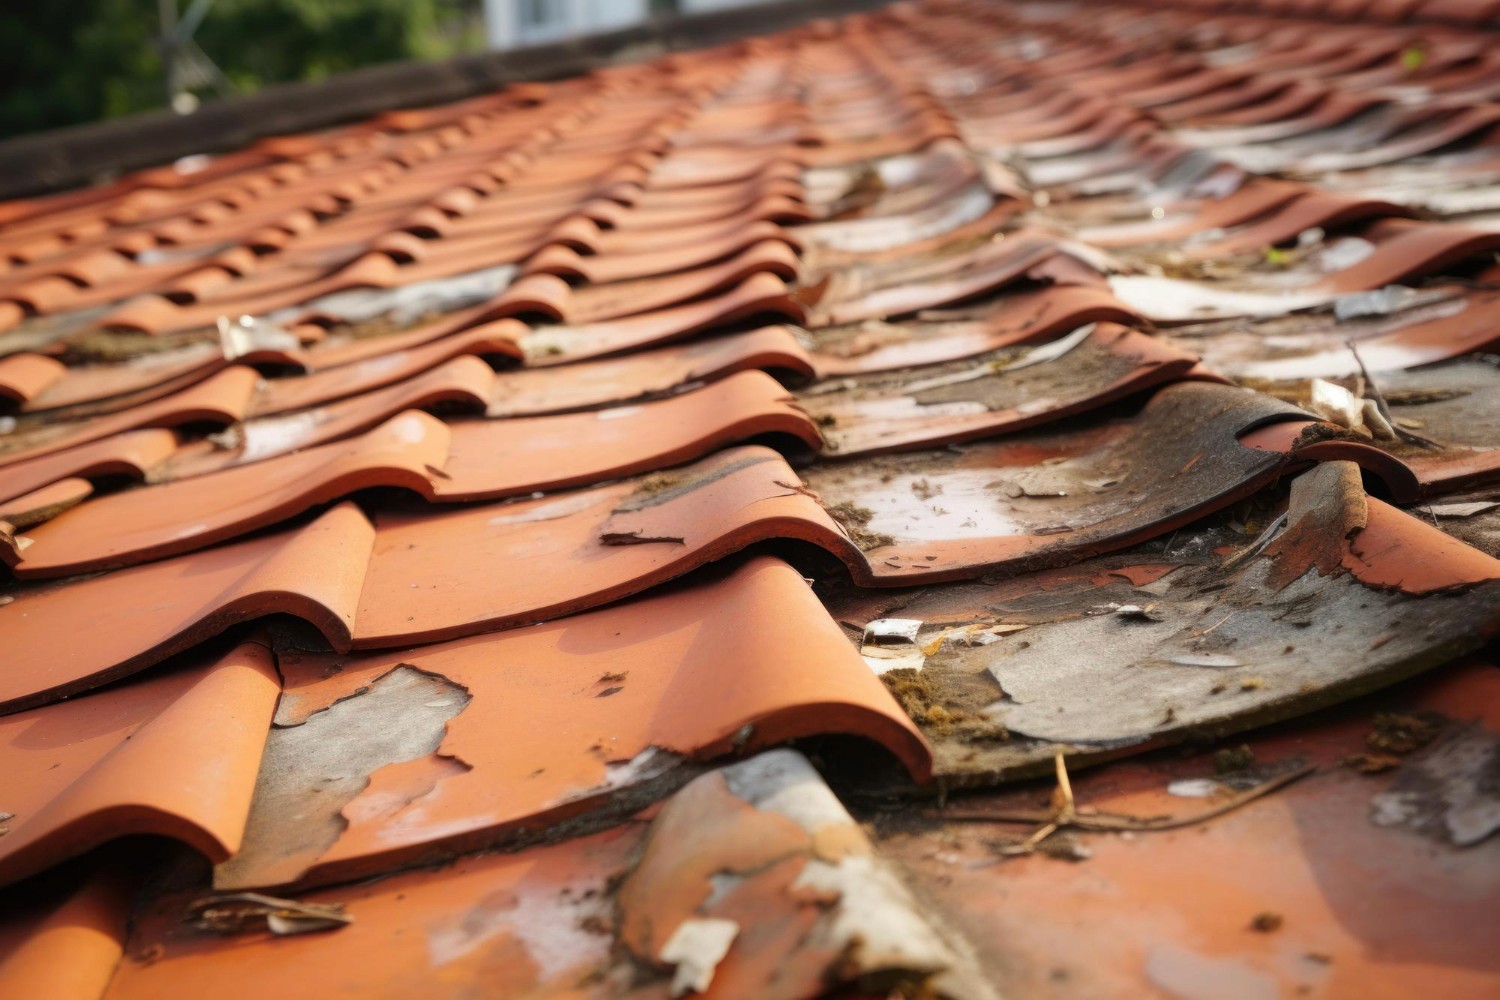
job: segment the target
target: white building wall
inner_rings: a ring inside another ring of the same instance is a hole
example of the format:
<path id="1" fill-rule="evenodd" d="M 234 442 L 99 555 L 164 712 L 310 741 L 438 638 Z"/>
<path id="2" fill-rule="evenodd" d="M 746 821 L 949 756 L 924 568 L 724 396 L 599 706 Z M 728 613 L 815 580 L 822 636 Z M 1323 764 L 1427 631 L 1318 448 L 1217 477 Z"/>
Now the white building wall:
<path id="1" fill-rule="evenodd" d="M 763 0 L 679 0 L 679 7 L 684 12 L 697 12 L 717 10 L 749 5 Z"/>
<path id="2" fill-rule="evenodd" d="M 488 41 L 491 49 L 500 50 L 547 43 L 578 36 L 622 28 L 646 20 L 649 0 L 485 0 L 485 16 Z"/>

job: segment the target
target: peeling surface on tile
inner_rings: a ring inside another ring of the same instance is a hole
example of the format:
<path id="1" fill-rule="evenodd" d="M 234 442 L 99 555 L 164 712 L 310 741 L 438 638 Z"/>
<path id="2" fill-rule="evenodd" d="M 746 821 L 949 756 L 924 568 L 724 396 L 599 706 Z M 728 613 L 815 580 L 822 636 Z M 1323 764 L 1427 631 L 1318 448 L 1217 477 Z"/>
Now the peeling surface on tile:
<path id="1" fill-rule="evenodd" d="M 150 908 L 137 928 L 108 995 L 123 1000 L 188 990 L 232 967 L 220 989 L 227 998 L 264 996 L 267 991 L 348 991 L 362 996 L 395 998 L 423 988 L 430 996 L 458 998 L 471 993 L 475 981 L 504 982 L 514 996 L 563 991 L 596 971 L 610 969 L 612 942 L 609 882 L 627 870 L 642 833 L 639 822 L 518 854 L 474 854 L 438 871 L 416 871 L 301 896 L 308 902 L 343 905 L 352 923 L 330 934 L 276 938 L 266 935 L 228 939 L 194 930 L 182 919 L 192 896 L 166 896 Z M 603 996 L 630 983 L 628 971 L 601 979 L 593 995 Z"/>
<path id="2" fill-rule="evenodd" d="M 1106 291 L 1094 287 L 1060 285 L 1006 290 L 978 305 L 953 310 L 953 318 L 874 320 L 810 330 L 804 335 L 813 345 L 813 359 L 819 373 L 828 378 L 943 363 L 1023 344 L 1042 342 L 1094 321 L 1140 322 L 1140 318 Z"/>
<path id="3" fill-rule="evenodd" d="M 1267 525 L 1260 537 L 1236 534 L 1222 523 L 1180 531 L 1167 547 L 1157 543 L 1014 583 L 933 588 L 893 599 L 901 609 L 928 622 L 915 644 L 927 654 L 921 671 L 895 671 L 882 677 L 934 743 L 941 772 L 951 780 L 983 782 L 1045 769 L 1058 749 L 1089 762 L 1185 739 L 1223 735 L 1310 711 L 1446 663 L 1483 645 L 1500 621 L 1500 562 L 1446 542 L 1430 525 L 1365 496 L 1353 466 L 1331 462 L 1295 479 L 1284 515 L 1269 507 L 1257 517 Z M 880 612 L 881 603 L 864 601 L 832 611 L 842 620 Z M 1418 563 L 1426 569 L 1420 580 L 1391 570 Z"/>
<path id="4" fill-rule="evenodd" d="M 1370 821 L 1382 827 L 1402 826 L 1443 839 L 1461 848 L 1476 845 L 1500 829 L 1500 796 L 1497 792 L 1497 781 L 1500 777 L 1500 745 L 1493 735 L 1472 724 L 1467 728 L 1448 734 L 1409 759 L 1390 789 L 1372 798 Z"/>
<path id="5" fill-rule="evenodd" d="M 857 521 L 857 541 L 881 582 L 993 568 L 1037 569 L 1088 553 L 1122 547 L 1144 536 L 1161 534 L 1246 495 L 1275 477 L 1282 460 L 1244 447 L 1236 438 L 1267 422 L 1296 417 L 1296 411 L 1244 390 L 1208 384 L 1180 383 L 1159 391 L 1134 419 L 1083 422 L 1067 430 L 1029 432 L 959 449 L 830 464 L 809 470 L 805 480 L 829 508 Z"/>
<path id="6" fill-rule="evenodd" d="M 907 864 L 941 915 L 967 928 L 1004 993 L 1076 1000 L 1103 995 L 1158 995 L 1166 984 L 1202 986 L 1201 974 L 1213 973 L 1211 993 L 1231 982 L 1282 996 L 1308 983 L 1316 995 L 1399 995 L 1434 990 L 1449 996 L 1481 998 L 1496 974 L 1486 917 L 1498 885 L 1490 841 L 1470 848 L 1371 821 L 1371 801 L 1399 785 L 1416 754 L 1395 758 L 1385 771 L 1366 773 L 1344 762 L 1370 756 L 1383 717 L 1419 717 L 1444 736 L 1492 739 L 1497 725 L 1495 667 L 1483 662 L 1462 664 L 1299 720 L 1186 752 L 1173 749 L 1074 774 L 1071 788 L 1081 815 L 1099 817 L 1101 830 L 1075 827 L 1072 835 L 1091 856 L 1073 865 L 1041 851 L 1017 857 L 999 853 L 1029 836 L 1051 812 L 1035 784 L 957 798 L 920 816 L 887 814 L 877 820 L 875 843 L 881 854 Z M 1313 765 L 1317 772 L 1216 816 L 1207 816 L 1296 768 Z M 1175 797 L 1167 789 L 1180 780 L 1211 780 L 1223 790 L 1207 800 Z M 1121 816 L 1142 821 L 1135 832 L 1103 829 L 1104 821 Z M 1363 958 L 1373 948 L 1395 960 L 1372 963 Z"/>
<path id="7" fill-rule="evenodd" d="M 962 361 L 888 375 L 846 380 L 844 388 L 802 397 L 802 404 L 822 427 L 829 453 L 836 457 L 910 449 L 1000 434 L 1055 420 L 1180 377 L 1198 362 L 1192 355 L 1164 350 L 1157 341 L 1125 329 L 1088 325 L 1050 344 L 1015 348 Z"/>
<path id="8" fill-rule="evenodd" d="M 498 975 L 514 995 L 675 996 L 695 991 L 707 996 L 800 997 L 874 981 L 966 1000 L 996 997 L 969 955 L 931 921 L 889 865 L 873 856 L 866 836 L 803 757 L 791 751 L 773 751 L 698 777 L 657 808 L 638 814 L 621 826 L 515 854 L 477 854 L 444 866 L 307 894 L 307 903 L 342 905 L 352 922 L 327 936 L 225 938 L 193 930 L 181 920 L 187 897 L 168 894 L 156 901 L 136 928 L 111 997 L 153 996 L 197 981 L 207 968 L 235 967 L 223 988 L 227 997 L 256 996 L 275 989 L 353 990 L 367 996 L 394 996 L 420 982 L 440 996 L 464 996 L 477 975 Z"/>
<path id="9" fill-rule="evenodd" d="M 647 833 L 639 865 L 620 886 L 621 938 L 640 959 L 674 969 L 674 989 L 700 981 L 721 996 L 761 995 L 792 996 L 818 992 L 836 966 L 840 980 L 882 980 L 901 991 L 926 982 L 943 995 L 982 997 L 994 995 L 964 964 L 919 910 L 898 877 L 871 853 L 867 838 L 803 758 L 789 751 L 774 751 L 699 778 L 667 802 Z M 791 938 L 801 942 L 795 953 L 778 955 L 769 942 Z M 728 942 L 727 961 L 717 956 L 730 923 L 747 930 Z M 684 945 L 695 938 L 702 942 L 695 950 Z"/>
<path id="10" fill-rule="evenodd" d="M 864 737 L 886 748 L 919 781 L 928 773 L 928 753 L 916 731 L 847 644 L 794 569 L 761 557 L 702 582 L 535 628 L 388 653 L 347 656 L 284 651 L 279 660 L 286 684 L 244 849 L 215 873 L 220 887 L 241 888 L 346 878 L 406 860 L 541 836 L 547 827 L 591 812 L 618 815 L 694 774 L 691 760 L 743 753 L 791 739 L 834 733 Z M 409 724 L 420 752 L 402 750 Z M 349 755 L 324 761 L 319 752 Z"/>
<path id="11" fill-rule="evenodd" d="M 1370 372 L 1379 373 L 1410 369 L 1488 347 L 1494 342 L 1496 318 L 1500 313 L 1500 299 L 1488 292 L 1475 295 L 1450 294 L 1439 289 L 1420 297 L 1399 311 L 1342 318 L 1335 312 L 1279 317 L 1251 323 L 1201 324 L 1174 329 L 1172 336 L 1185 348 L 1199 352 L 1208 364 L 1232 377 L 1252 382 L 1320 378 L 1346 378 L 1359 374 L 1361 361 Z M 1352 339 L 1357 346 L 1357 354 L 1347 346 Z"/>
<path id="12" fill-rule="evenodd" d="M 419 761 L 429 762 L 442 744 L 450 721 L 467 708 L 473 696 L 449 679 L 402 664 L 370 680 L 363 688 L 294 724 L 273 729 L 268 738 L 243 845 L 232 858 L 216 867 L 215 882 L 220 888 L 246 885 L 243 872 L 256 871 L 259 885 L 290 882 L 302 872 L 301 859 L 318 857 L 337 841 L 349 822 L 343 810 L 371 788 L 374 773 Z M 469 767 L 451 755 L 446 758 L 461 774 Z M 441 779 L 441 768 L 431 775 L 430 791 Z"/>

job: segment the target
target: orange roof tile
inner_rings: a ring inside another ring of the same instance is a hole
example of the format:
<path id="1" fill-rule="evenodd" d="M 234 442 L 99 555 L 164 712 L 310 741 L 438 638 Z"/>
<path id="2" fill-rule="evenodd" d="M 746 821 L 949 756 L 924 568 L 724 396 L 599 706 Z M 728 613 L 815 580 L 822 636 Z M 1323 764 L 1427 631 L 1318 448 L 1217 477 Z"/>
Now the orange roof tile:
<path id="1" fill-rule="evenodd" d="M 1251 995 L 1405 994 L 1486 995 L 1478 901 L 1492 895 L 1493 782 L 1495 692 L 1473 664 L 1500 631 L 1500 371 L 1494 360 L 1500 219 L 1500 73 L 1491 0 L 1194 1 L 1162 6 L 926 0 L 485 94 L 130 174 L 97 189 L 0 204 L 0 773 L 0 872 L 14 905 L 0 916 L 0 988 L 79 1000 L 189 994 L 808 997 L 866 992 L 969 998 L 1195 995 L 1229 984 Z M 1403 903 L 1393 921 L 1361 920 L 1378 890 Z M 1162 832 L 1199 792 L 1226 804 Z M 995 812 L 1025 820 L 1020 837 L 995 840 Z M 1230 737 L 1213 777 L 1196 749 Z"/>

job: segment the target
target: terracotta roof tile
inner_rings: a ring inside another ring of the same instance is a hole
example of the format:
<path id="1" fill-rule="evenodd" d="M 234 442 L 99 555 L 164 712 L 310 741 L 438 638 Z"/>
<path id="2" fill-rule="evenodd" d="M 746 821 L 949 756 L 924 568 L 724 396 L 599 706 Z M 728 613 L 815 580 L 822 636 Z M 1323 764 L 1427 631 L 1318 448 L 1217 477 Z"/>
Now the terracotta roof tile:
<path id="1" fill-rule="evenodd" d="M 28 545 L 16 567 L 19 578 L 62 576 L 175 555 L 238 536 L 363 488 L 392 485 L 429 493 L 434 472 L 447 465 L 452 437 L 446 424 L 420 411 L 407 411 L 362 435 L 246 466 L 111 494 L 73 511 L 66 522 L 54 518 L 24 535 Z"/>
<path id="2" fill-rule="evenodd" d="M 257 378 L 256 372 L 249 367 L 233 366 L 181 391 L 118 413 L 76 422 L 52 424 L 31 424 L 0 443 L 0 466 L 8 466 L 102 440 L 124 432 L 155 427 L 171 427 L 197 422 L 234 423 L 246 415 Z"/>
<path id="3" fill-rule="evenodd" d="M 622 356 L 570 363 L 563 379 L 547 368 L 515 369 L 495 374 L 487 413 L 494 417 L 519 416 L 584 409 L 669 395 L 695 383 L 713 382 L 744 370 L 762 370 L 789 380 L 805 381 L 814 375 L 813 364 L 792 327 L 773 326 L 654 348 Z"/>
<path id="4" fill-rule="evenodd" d="M 939 770 L 979 782 L 1049 767 L 1058 750 L 1081 759 L 1150 749 L 1200 731 L 1231 732 L 1313 708 L 1411 673 L 1450 655 L 1453 641 L 1477 649 L 1500 624 L 1500 562 L 1451 540 L 1423 521 L 1366 496 L 1354 465 L 1332 461 L 1294 480 L 1283 521 L 1270 512 L 1271 530 L 1235 548 L 1221 518 L 1178 532 L 1172 548 L 1153 543 L 1012 583 L 931 588 L 918 594 L 860 595 L 832 608 L 840 620 L 861 623 L 897 614 L 932 623 L 918 641 L 927 654 L 922 670 L 931 702 L 948 714 L 933 714 L 923 727 L 937 748 Z M 1345 637 L 1351 627 L 1370 640 L 1353 644 Z M 967 716 L 976 720 L 967 727 L 948 720 Z"/>
<path id="5" fill-rule="evenodd" d="M 1220 774 L 1210 754 L 1160 753 L 1073 775 L 1075 801 L 1104 815 L 1189 817 L 1299 765 L 1317 765 L 1318 772 L 1216 820 L 1153 832 L 1074 834 L 1088 858 L 1072 867 L 1044 855 L 998 859 L 993 844 L 1014 845 L 1032 830 L 1030 823 L 958 822 L 958 815 L 1036 815 L 1039 798 L 1032 784 L 976 796 L 910 824 L 887 823 L 875 840 L 880 851 L 907 865 L 920 884 L 931 886 L 943 915 L 969 929 L 991 960 L 997 988 L 1015 996 L 1048 991 L 1062 979 L 1075 996 L 1139 994 L 1192 987 L 1204 975 L 1218 986 L 1291 991 L 1304 984 L 1331 993 L 1408 995 L 1433 990 L 1455 997 L 1479 998 L 1489 989 L 1485 917 L 1495 873 L 1483 850 L 1458 850 L 1436 838 L 1376 825 L 1369 817 L 1376 803 L 1391 801 L 1393 779 L 1406 765 L 1382 774 L 1363 773 L 1340 762 L 1372 752 L 1367 739 L 1381 714 L 1443 719 L 1443 735 L 1497 732 L 1495 667 L 1487 663 L 1469 663 L 1291 724 L 1269 727 L 1233 740 L 1247 768 Z M 1364 951 L 1375 941 L 1408 958 L 1400 962 L 1368 962 Z M 1206 800 L 1181 793 L 1211 791 Z M 1012 904 L 996 905 L 1001 891 Z"/>
<path id="6" fill-rule="evenodd" d="M 3 484 L 0 494 L 9 498 L 47 486 L 67 477 L 131 476 L 141 480 L 178 448 L 178 439 L 171 430 L 156 429 L 120 433 L 86 444 L 9 465 L 0 480 Z"/>
<path id="7" fill-rule="evenodd" d="M 280 689 L 271 651 L 258 643 L 245 643 L 192 669 L 167 672 L 146 681 L 3 717 L 8 809 L 16 815 L 0 849 L 0 882 L 10 883 L 114 838 L 142 833 L 176 837 L 214 861 L 225 859 L 239 850 L 265 737 Z"/>
<path id="8" fill-rule="evenodd" d="M 790 438 L 815 449 L 822 441 L 815 425 L 768 375 L 751 370 L 734 374 L 715 384 L 665 400 L 592 412 L 508 420 L 459 420 L 448 424 L 419 411 L 403 412 L 364 434 L 198 475 L 104 496 L 68 518 L 26 534 L 27 551 L 16 567 L 19 578 L 58 576 L 179 554 L 268 525 L 356 491 L 376 487 L 402 487 L 437 502 L 494 499 L 574 486 L 668 467 L 749 438 Z M 183 529 L 184 513 L 191 514 L 191 528 Z M 559 450 L 568 456 L 565 463 L 552 458 Z"/>
<path id="9" fill-rule="evenodd" d="M 347 879 L 433 853 L 535 838 L 553 824 L 620 808 L 693 773 L 689 762 L 833 731 L 857 734 L 882 744 L 920 779 L 929 767 L 926 747 L 792 568 L 763 557 L 702 583 L 544 626 L 390 653 L 349 656 L 291 653 L 280 658 L 285 687 L 246 843 L 234 859 L 216 869 L 216 886 L 233 889 Z M 335 730 L 339 759 L 319 759 Z M 392 735 L 397 727 L 419 729 L 411 738 Z"/>
<path id="10" fill-rule="evenodd" d="M 892 870 L 871 854 L 868 839 L 805 760 L 790 751 L 776 751 L 703 775 L 671 798 L 661 810 L 610 830 L 512 855 L 495 854 L 463 859 L 446 873 L 422 872 L 311 894 L 307 902 L 345 906 L 354 921 L 339 935 L 275 938 L 261 933 L 235 942 L 183 927 L 182 918 L 190 897 L 164 897 L 130 942 L 130 954 L 110 993 L 116 997 L 146 996 L 188 988 L 213 969 L 234 968 L 225 983 L 226 996 L 258 996 L 268 990 L 313 988 L 395 997 L 417 983 L 441 996 L 462 996 L 476 978 L 494 976 L 528 995 L 609 996 L 628 988 L 636 962 L 658 972 L 638 995 L 667 996 L 672 981 L 712 996 L 800 997 L 819 992 L 828 985 L 879 979 L 917 984 L 930 979 L 982 1000 L 993 995 L 980 983 L 963 983 L 961 954 L 926 916 Z M 714 894 L 711 880 L 733 883 Z"/>
<path id="11" fill-rule="evenodd" d="M 0 687 L 0 704 L 10 709 L 93 687 L 161 660 L 248 617 L 291 611 L 310 621 L 346 648 L 373 535 L 371 525 L 353 505 L 337 506 L 306 527 L 285 534 L 237 542 L 201 553 L 61 584 L 35 585 L 6 595 L 12 599 L 0 608 L 11 649 L 29 665 L 26 670 L 7 675 Z M 55 639 L 62 629 L 82 630 L 89 642 L 78 648 L 61 648 Z M 151 593 L 153 604 L 142 608 L 132 595 Z"/>
<path id="12" fill-rule="evenodd" d="M 0 926 L 0 979 L 9 988 L 65 1000 L 98 1000 L 109 986 L 122 959 L 131 902 L 132 879 L 118 871 L 84 863 L 69 871 L 56 873 L 49 881 L 32 882 L 33 889 L 15 900 Z"/>
<path id="13" fill-rule="evenodd" d="M 956 998 L 1186 994 L 1202 976 L 1261 994 L 1402 992 L 1412 980 L 1369 956 L 1418 955 L 1430 992 L 1483 995 L 1476 910 L 1493 799 L 1475 767 L 1494 755 L 1492 732 L 1422 715 L 1378 721 L 1360 773 L 1335 768 L 1371 704 L 1478 718 L 1496 699 L 1461 657 L 1483 653 L 1500 626 L 1494 262 L 1500 223 L 1500 72 L 1490 0 L 1186 2 L 1165 6 L 931 0 L 481 95 L 131 174 L 96 189 L 0 205 L 0 634 L 0 758 L 22 783 L 0 790 L 0 873 L 15 904 L 0 920 L 0 982 L 15 992 L 80 998 L 266 992 L 534 996 L 805 996 L 870 991 Z M 1196 748 L 1233 734 L 1218 787 L 1258 795 L 1177 835 L 1141 823 L 1106 838 L 1113 810 L 1178 815 L 1207 768 Z M 1036 821 L 1010 842 L 953 817 L 990 807 Z M 1342 919 L 1387 889 L 1406 901 L 1394 924 Z M 1076 800 L 1001 785 L 1077 771 Z"/>
<path id="14" fill-rule="evenodd" d="M 0 359 L 0 394 L 16 402 L 27 403 L 39 396 L 65 375 L 67 368 L 55 359 L 33 354 L 18 354 Z"/>
<path id="15" fill-rule="evenodd" d="M 833 391 L 804 396 L 801 403 L 823 428 L 830 454 L 839 458 L 956 443 L 1022 429 L 1101 407 L 1107 402 L 1182 377 L 1197 363 L 1195 356 L 1171 349 L 1159 341 L 1123 328 L 1090 324 L 1055 342 L 947 365 L 930 365 L 919 370 L 847 379 Z"/>

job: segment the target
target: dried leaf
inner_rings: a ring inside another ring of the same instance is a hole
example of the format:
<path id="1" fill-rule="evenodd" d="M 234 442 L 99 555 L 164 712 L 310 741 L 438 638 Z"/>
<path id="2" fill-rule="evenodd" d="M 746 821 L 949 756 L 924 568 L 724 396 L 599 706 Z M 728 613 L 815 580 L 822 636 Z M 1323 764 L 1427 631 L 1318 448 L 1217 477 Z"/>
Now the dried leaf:
<path id="1" fill-rule="evenodd" d="M 190 905 L 186 920 L 200 930 L 227 935 L 248 933 L 264 930 L 283 936 L 337 929 L 352 922 L 352 918 L 346 914 L 343 904 L 314 904 L 253 893 L 234 893 L 199 899 Z"/>

